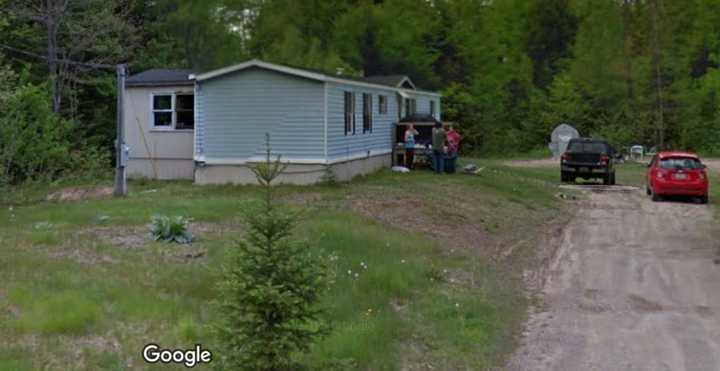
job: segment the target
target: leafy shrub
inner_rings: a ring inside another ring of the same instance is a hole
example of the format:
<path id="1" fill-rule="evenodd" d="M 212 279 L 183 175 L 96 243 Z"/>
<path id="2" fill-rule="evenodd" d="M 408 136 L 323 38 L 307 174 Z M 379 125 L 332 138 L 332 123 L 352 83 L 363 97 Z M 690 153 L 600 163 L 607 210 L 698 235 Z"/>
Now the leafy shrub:
<path id="1" fill-rule="evenodd" d="M 192 242 L 193 236 L 187 227 L 191 219 L 180 216 L 173 217 L 163 216 L 152 216 L 152 222 L 151 233 L 155 241 L 160 241 L 173 242 L 181 244 L 186 244 Z"/>
<path id="2" fill-rule="evenodd" d="M 81 143 L 73 142 L 75 125 L 72 121 L 66 120 L 51 109 L 49 96 L 46 87 L 23 83 L 10 71 L 0 66 L 0 185 L 4 184 L 8 185 L 17 184 L 30 180 L 52 180 L 67 176 L 90 172 L 89 176 L 95 177 L 108 170 L 109 156 L 92 147 L 85 146 Z M 83 147 L 80 151 L 77 147 Z"/>
<path id="3" fill-rule="evenodd" d="M 326 165 L 323 170 L 323 174 L 320 178 L 320 184 L 322 184 L 330 186 L 338 186 L 339 184 L 337 177 L 332 169 L 330 165 Z"/>
<path id="4" fill-rule="evenodd" d="M 223 278 L 219 288 L 221 293 L 219 307 L 223 320 L 217 328 L 223 348 L 220 367 L 234 370 L 292 370 L 300 368 L 296 361 L 299 352 L 308 350 L 314 340 L 326 333 L 326 327 L 320 317 L 322 313 L 317 306 L 321 296 L 328 286 L 328 270 L 325 262 L 310 252 L 308 244 L 290 240 L 292 229 L 298 218 L 284 208 L 277 208 L 273 203 L 271 182 L 285 169 L 279 160 L 270 161 L 269 137 L 267 137 L 266 161 L 252 168 L 265 193 L 263 207 L 255 213 L 247 214 L 246 221 L 249 228 L 246 239 L 240 242 L 232 252 L 228 265 L 224 267 Z"/>

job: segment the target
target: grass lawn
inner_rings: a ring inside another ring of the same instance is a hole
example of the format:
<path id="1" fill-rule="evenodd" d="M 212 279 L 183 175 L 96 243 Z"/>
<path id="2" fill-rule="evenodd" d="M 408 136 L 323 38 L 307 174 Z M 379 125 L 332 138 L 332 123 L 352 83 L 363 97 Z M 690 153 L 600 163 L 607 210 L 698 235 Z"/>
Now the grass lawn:
<path id="1" fill-rule="evenodd" d="M 298 355 L 312 370 L 331 367 L 368 370 L 427 369 L 484 369 L 501 366 L 504 358 L 512 350 L 529 301 L 523 289 L 522 272 L 533 264 L 534 250 L 551 221 L 563 214 L 563 201 L 557 198 L 558 169 L 529 169 L 504 167 L 495 162 L 476 160 L 485 169 L 480 176 L 458 175 L 437 176 L 423 170 L 404 175 L 385 170 L 342 186 L 277 187 L 277 198 L 289 207 L 305 210 L 296 235 L 330 258 L 335 269 L 335 280 L 323 303 L 334 331 L 306 354 Z M 50 190 L 42 185 L 20 190 L 0 200 L 0 330 L 0 370 L 52 369 L 56 370 L 147 369 L 140 356 L 143 345 L 153 342 L 168 348 L 191 348 L 196 342 L 211 350 L 215 341 L 210 329 L 215 317 L 212 304 L 220 268 L 229 249 L 243 236 L 242 212 L 258 199 L 258 188 L 246 186 L 194 186 L 188 182 L 131 182 L 128 198 L 57 202 L 39 201 Z M 182 215 L 194 218 L 191 228 L 198 240 L 188 247 L 150 241 L 147 223 L 153 214 Z"/>

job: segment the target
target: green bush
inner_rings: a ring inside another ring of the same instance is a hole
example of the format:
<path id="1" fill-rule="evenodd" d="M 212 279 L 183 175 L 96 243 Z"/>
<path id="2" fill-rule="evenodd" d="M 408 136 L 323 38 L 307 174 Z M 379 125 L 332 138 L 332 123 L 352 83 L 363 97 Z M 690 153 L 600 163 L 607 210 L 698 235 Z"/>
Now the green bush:
<path id="1" fill-rule="evenodd" d="M 255 213 L 247 214 L 246 221 L 249 228 L 246 239 L 240 242 L 232 252 L 228 265 L 224 267 L 223 278 L 220 285 L 220 300 L 219 307 L 223 322 L 217 327 L 222 347 L 219 367 L 234 370 L 294 370 L 300 367 L 297 363 L 299 352 L 307 351 L 314 340 L 326 333 L 326 327 L 320 317 L 322 313 L 318 306 L 321 295 L 328 286 L 328 269 L 324 262 L 310 252 L 309 245 L 289 239 L 297 217 L 283 208 L 277 208 L 273 203 L 271 183 L 285 168 L 278 160 L 270 161 L 269 137 L 266 162 L 256 166 L 253 170 L 265 193 L 263 207 Z"/>
<path id="2" fill-rule="evenodd" d="M 160 241 L 173 242 L 181 244 L 186 244 L 192 242 L 193 236 L 189 230 L 188 225 L 191 219 L 180 216 L 173 217 L 171 218 L 167 216 L 153 216 L 152 219 L 151 233 L 155 241 Z"/>
<path id="3" fill-rule="evenodd" d="M 0 186 L 16 184 L 31 180 L 47 181 L 57 179 L 64 176 L 84 174 L 95 177 L 108 168 L 109 156 L 92 147 L 87 147 L 80 143 L 73 141 L 75 124 L 52 111 L 46 87 L 21 83 L 15 75 L 0 66 Z"/>

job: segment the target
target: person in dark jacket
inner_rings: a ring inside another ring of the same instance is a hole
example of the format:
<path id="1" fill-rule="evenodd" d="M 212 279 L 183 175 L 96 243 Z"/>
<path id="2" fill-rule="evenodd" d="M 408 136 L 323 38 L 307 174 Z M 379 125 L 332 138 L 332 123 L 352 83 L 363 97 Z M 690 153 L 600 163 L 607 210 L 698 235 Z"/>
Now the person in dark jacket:
<path id="1" fill-rule="evenodd" d="M 444 170 L 444 160 L 446 148 L 445 146 L 447 137 L 446 133 L 442 126 L 441 122 L 436 121 L 433 129 L 432 130 L 432 141 L 433 163 L 433 168 L 436 174 L 442 174 Z"/>

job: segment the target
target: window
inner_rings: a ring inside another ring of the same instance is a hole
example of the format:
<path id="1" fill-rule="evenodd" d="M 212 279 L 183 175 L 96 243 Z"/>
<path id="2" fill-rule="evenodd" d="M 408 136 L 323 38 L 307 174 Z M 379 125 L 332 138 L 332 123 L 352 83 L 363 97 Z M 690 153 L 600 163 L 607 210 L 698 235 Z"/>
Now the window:
<path id="1" fill-rule="evenodd" d="M 194 129 L 194 97 L 192 94 L 168 93 L 166 94 L 154 94 L 152 97 L 152 106 L 153 124 L 154 128 L 173 130 L 190 130 Z"/>
<path id="2" fill-rule="evenodd" d="M 194 95 L 188 94 L 184 94 L 182 95 L 176 95 L 176 122 L 175 129 L 180 130 L 190 130 L 194 129 Z"/>
<path id="3" fill-rule="evenodd" d="M 667 169 L 703 169 L 702 163 L 698 159 L 687 157 L 672 157 L 670 158 L 663 158 L 659 164 L 660 168 Z"/>
<path id="4" fill-rule="evenodd" d="M 153 108 L 154 126 L 162 128 L 172 128 L 172 118 L 173 114 L 172 105 L 172 94 L 166 95 L 153 95 Z"/>
<path id="5" fill-rule="evenodd" d="M 387 96 L 381 95 L 379 95 L 378 98 L 378 113 L 381 114 L 387 114 Z"/>
<path id="6" fill-rule="evenodd" d="M 416 100 L 414 99 L 407 98 L 405 101 L 405 109 L 406 117 L 414 115 L 416 112 Z"/>
<path id="7" fill-rule="evenodd" d="M 372 132 L 372 95 L 365 93 L 363 95 L 363 133 L 368 132 Z"/>
<path id="8" fill-rule="evenodd" d="M 344 92 L 344 96 L 345 128 L 345 136 L 349 133 L 355 134 L 355 104 L 354 93 L 350 92 Z"/>
<path id="9" fill-rule="evenodd" d="M 435 117 L 436 110 L 435 105 L 435 101 L 430 100 L 430 115 L 434 117 Z"/>
<path id="10" fill-rule="evenodd" d="M 568 146 L 567 152 L 572 152 L 597 153 L 607 155 L 609 152 L 608 147 L 605 143 L 601 142 L 589 142 L 575 141 L 571 141 Z"/>

